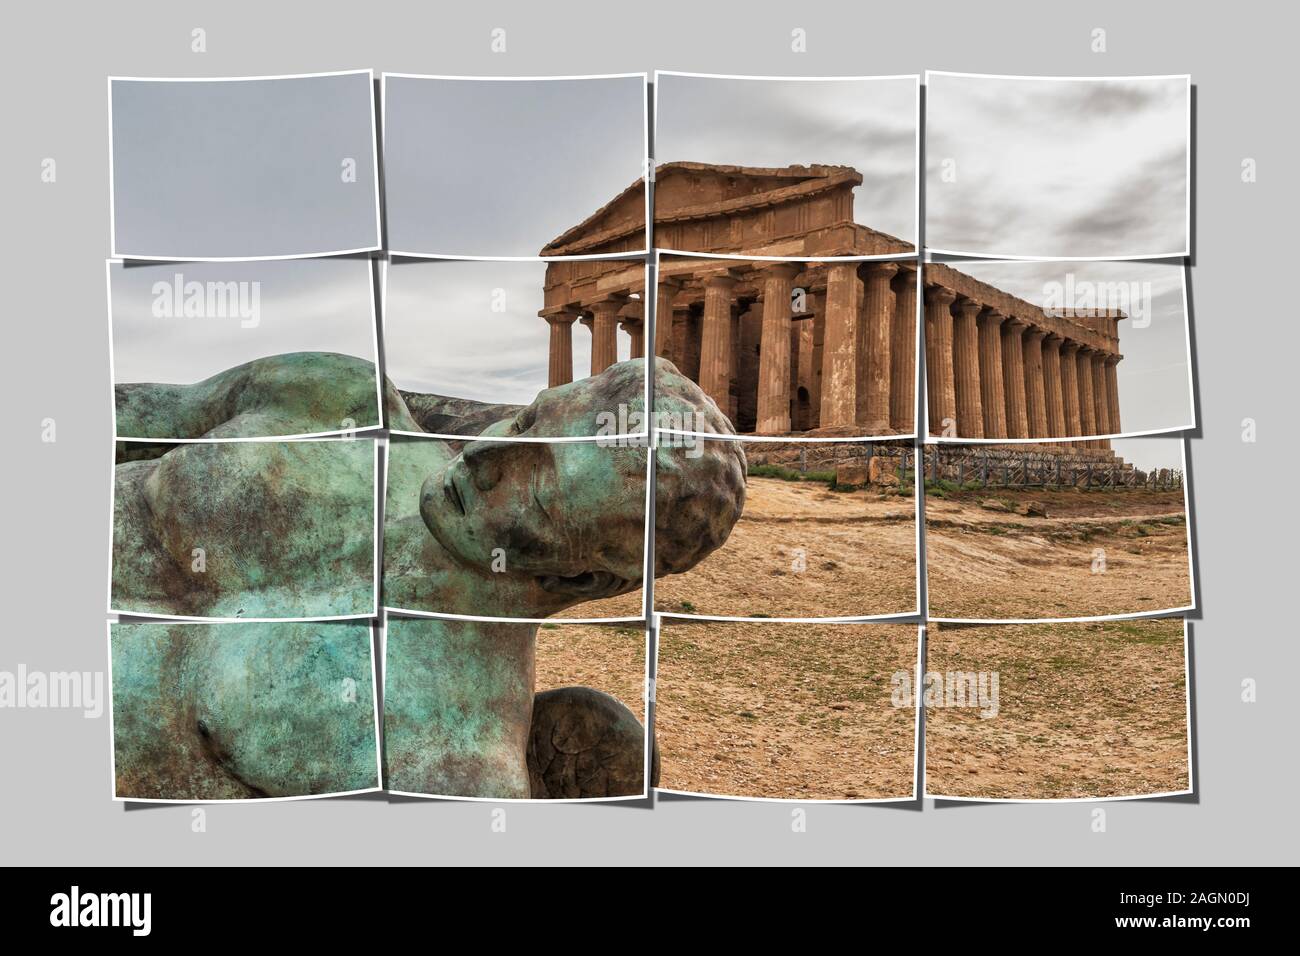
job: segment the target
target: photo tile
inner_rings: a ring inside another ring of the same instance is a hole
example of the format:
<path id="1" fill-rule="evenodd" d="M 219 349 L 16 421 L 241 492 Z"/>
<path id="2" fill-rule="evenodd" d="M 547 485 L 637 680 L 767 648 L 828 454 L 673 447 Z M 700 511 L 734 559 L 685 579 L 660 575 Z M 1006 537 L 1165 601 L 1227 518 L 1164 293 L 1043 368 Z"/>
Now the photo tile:
<path id="1" fill-rule="evenodd" d="M 384 606 L 396 612 L 489 619 L 542 620 L 642 620 L 649 470 L 646 440 L 569 442 L 458 441 L 395 437 L 389 441 L 386 469 L 383 590 Z"/>
<path id="2" fill-rule="evenodd" d="M 662 369 L 656 388 L 658 426 L 675 431 L 752 435 L 809 440 L 910 437 L 915 433 L 918 378 L 917 261 L 766 261 L 660 255 L 658 259 L 654 353 L 673 367 Z M 680 377 L 697 384 L 724 416 L 724 423 L 679 422 L 671 395 Z"/>
<path id="3" fill-rule="evenodd" d="M 926 72 L 926 133 L 925 240 L 930 252 L 1002 259 L 1136 259 L 1190 255 L 1192 89 L 1190 76 L 1100 77 L 1035 77 L 933 72 Z"/>
<path id="4" fill-rule="evenodd" d="M 378 447 L 372 439 L 339 439 L 272 442 L 118 444 L 113 483 L 110 613 L 221 621 L 300 620 L 371 617 L 377 613 Z"/>
<path id="5" fill-rule="evenodd" d="M 1185 266 L 1181 261 L 1155 262 L 1019 261 L 926 263 L 923 270 L 928 424 L 929 435 L 943 439 L 1001 442 L 1151 435 L 1196 427 Z"/>
<path id="6" fill-rule="evenodd" d="M 661 434 L 656 483 L 659 500 L 676 491 L 693 520 L 684 523 L 680 512 L 656 510 L 655 547 L 657 564 L 668 571 L 655 585 L 655 610 L 666 616 L 751 619 L 848 619 L 919 615 L 918 506 L 915 494 L 916 454 L 911 442 L 844 442 L 788 443 Z M 707 535 L 697 531 L 705 515 L 709 518 Z M 694 484 L 690 496 L 677 490 Z"/>
<path id="7" fill-rule="evenodd" d="M 459 437 L 508 437 L 513 440 L 576 439 L 646 433 L 647 381 L 645 292 L 648 272 L 644 259 L 525 261 L 408 259 L 391 263 L 386 269 L 384 321 L 386 372 L 406 408 L 389 423 L 394 433 Z"/>
<path id="8" fill-rule="evenodd" d="M 646 252 L 647 197 L 644 185 L 647 151 L 647 78 L 646 74 L 513 78 L 430 76 L 383 74 L 383 156 L 388 246 L 395 255 L 465 258 L 585 257 Z"/>
<path id="9" fill-rule="evenodd" d="M 285 800 L 375 791 L 381 787 L 377 699 L 369 622 L 215 624 L 152 622 L 109 625 L 114 797 L 121 801 L 178 802 Z"/>
<path id="10" fill-rule="evenodd" d="M 692 622 L 665 619 L 659 633 L 656 679 L 655 731 L 661 753 L 660 790 L 705 796 L 800 801 L 865 802 L 915 799 L 919 712 L 914 691 L 921 667 L 918 624 L 858 624 L 752 622 Z"/>
<path id="11" fill-rule="evenodd" d="M 931 444 L 922 453 L 929 618 L 954 621 L 1048 621 L 1144 616 L 1195 609 L 1184 441 L 1171 438 L 1139 438 L 1060 443 L 996 445 Z"/>
<path id="12" fill-rule="evenodd" d="M 923 683 L 927 797 L 982 801 L 1090 801 L 1177 795 L 1191 793 L 1190 697 L 1185 622 L 1180 618 L 1104 622 L 1001 625 L 930 624 L 927 628 L 926 674 Z"/>
<path id="13" fill-rule="evenodd" d="M 380 429 L 381 392 L 371 263 L 363 258 L 313 258 L 269 261 L 149 264 L 108 261 L 111 363 L 115 403 L 115 433 L 118 440 L 217 441 L 320 436 Z"/>
<path id="14" fill-rule="evenodd" d="M 388 616 L 385 632 L 384 731 L 386 786 L 391 792 L 407 795 L 487 800 L 588 801 L 636 799 L 647 795 L 644 691 L 647 677 L 647 636 L 640 623 L 628 625 L 486 622 Z M 658 763 L 651 760 L 652 786 Z"/>
<path id="15" fill-rule="evenodd" d="M 281 258 L 346 254 L 378 250 L 381 242 L 373 73 L 364 71 L 274 77 L 161 79 L 109 77 L 112 249 L 114 258 L 189 260 Z"/>
<path id="16" fill-rule="evenodd" d="M 655 246 L 678 252 L 754 256 L 785 259 L 913 255 L 916 251 L 919 200 L 920 76 L 786 78 L 706 75 L 659 71 L 655 75 Z"/>

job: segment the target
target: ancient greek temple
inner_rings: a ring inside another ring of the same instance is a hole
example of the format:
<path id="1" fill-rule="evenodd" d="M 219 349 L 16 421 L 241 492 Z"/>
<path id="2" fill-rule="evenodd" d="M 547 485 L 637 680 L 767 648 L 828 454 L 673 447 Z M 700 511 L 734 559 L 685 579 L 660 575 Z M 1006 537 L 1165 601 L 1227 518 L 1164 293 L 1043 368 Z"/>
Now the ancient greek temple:
<path id="1" fill-rule="evenodd" d="M 656 170 L 655 241 L 662 248 L 775 259 L 664 255 L 660 261 L 653 354 L 669 358 L 715 400 L 741 433 L 839 435 L 911 434 L 914 427 L 918 287 L 916 261 L 819 261 L 827 257 L 914 254 L 911 244 L 853 222 L 853 189 L 863 178 L 852 168 L 831 166 L 761 168 L 671 162 Z M 962 438 L 1050 438 L 1114 434 L 1120 431 L 1116 370 L 1120 313 L 1095 311 L 1048 315 L 1043 309 L 940 263 L 923 269 L 929 433 Z M 548 263 L 541 316 L 550 324 L 549 385 L 571 382 L 573 325 L 590 329 L 592 374 L 617 362 L 619 330 L 629 336 L 631 357 L 645 356 L 645 274 L 642 262 L 568 259 Z M 639 182 L 541 250 L 543 257 L 633 252 L 645 248 L 644 189 Z M 1104 448 L 1104 439 L 1074 444 Z"/>

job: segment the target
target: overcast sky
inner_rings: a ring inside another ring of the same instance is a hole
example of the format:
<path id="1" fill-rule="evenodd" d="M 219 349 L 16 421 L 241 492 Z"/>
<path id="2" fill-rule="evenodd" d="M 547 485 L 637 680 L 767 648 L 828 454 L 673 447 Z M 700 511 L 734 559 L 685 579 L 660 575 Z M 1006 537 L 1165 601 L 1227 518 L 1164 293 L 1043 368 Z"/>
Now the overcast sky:
<path id="1" fill-rule="evenodd" d="M 259 262 L 110 265 L 114 367 L 116 383 L 139 382 L 192 383 L 256 358 L 296 351 L 331 351 L 375 361 L 369 262 L 346 257 Z M 186 282 L 258 282 L 260 313 L 256 326 L 244 328 L 239 317 L 155 317 L 155 283 L 173 284 L 178 272 Z"/>
<path id="2" fill-rule="evenodd" d="M 453 80 L 386 77 L 384 132 L 385 191 L 389 248 L 400 253 L 485 256 L 536 256 L 547 243 L 591 215 L 642 176 L 645 159 L 645 79 L 641 75 L 626 78 L 567 80 Z"/>
<path id="3" fill-rule="evenodd" d="M 865 179 L 855 192 L 854 217 L 859 224 L 915 243 L 916 194 L 917 80 L 804 80 L 726 79 L 659 75 L 656 93 L 656 163 L 687 161 L 769 167 L 820 164 L 853 166 Z"/>
<path id="4" fill-rule="evenodd" d="M 112 81 L 112 130 L 115 255 L 127 257 L 207 258 L 298 255 L 375 248 L 380 240 L 377 234 L 371 76 L 368 72 L 334 76 L 254 81 Z M 355 181 L 344 182 L 344 160 L 355 162 Z"/>
<path id="5" fill-rule="evenodd" d="M 1126 433 L 1191 427 L 1193 412 L 1187 351 L 1187 322 L 1183 291 L 1181 262 L 969 262 L 947 263 L 959 271 L 1037 305 L 1045 305 L 1050 282 L 1075 288 L 1074 306 L 1089 305 L 1080 295 L 1086 288 L 1114 284 L 1115 291 L 1136 293 L 1132 299 L 1113 304 L 1131 316 L 1119 323 L 1119 348 L 1124 357 L 1117 367 L 1122 427 Z"/>
<path id="6" fill-rule="evenodd" d="M 1183 452 L 1184 440 L 1177 437 L 1150 437 L 1146 438 L 1112 439 L 1112 448 L 1115 454 L 1127 462 L 1145 471 L 1163 468 L 1182 470 L 1184 466 Z"/>
<path id="7" fill-rule="evenodd" d="M 405 260 L 389 264 L 385 305 L 385 358 L 389 379 L 400 388 L 489 402 L 529 404 L 548 383 L 549 325 L 537 313 L 543 306 L 544 262 L 443 261 Z M 587 328 L 575 322 L 572 333 L 574 378 L 581 379 L 589 375 L 591 336 Z M 620 330 L 618 334 L 619 359 L 628 359 L 631 339 Z M 504 312 L 492 310 L 497 300 L 504 305 Z"/>
<path id="8" fill-rule="evenodd" d="M 929 74 L 926 104 L 926 246 L 947 251 L 1000 256 L 1119 257 L 1177 255 L 1186 249 L 1188 126 L 1188 85 L 1186 80 L 1057 80 L 962 77 Z M 954 172 L 954 181 L 944 181 L 945 168 Z"/>

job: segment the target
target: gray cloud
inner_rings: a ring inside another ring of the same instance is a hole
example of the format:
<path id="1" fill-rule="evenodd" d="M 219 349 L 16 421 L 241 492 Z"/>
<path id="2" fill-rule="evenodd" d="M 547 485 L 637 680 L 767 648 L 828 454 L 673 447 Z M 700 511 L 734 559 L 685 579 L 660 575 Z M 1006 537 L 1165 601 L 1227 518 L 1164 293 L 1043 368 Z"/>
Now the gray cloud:
<path id="1" fill-rule="evenodd" d="M 927 91 L 927 244 L 934 248 L 990 255 L 1116 257 L 1177 254 L 1186 248 L 1188 124 L 1186 80 L 1051 81 L 961 77 L 931 75 Z M 955 164 L 956 181 L 944 182 L 941 174 L 949 163 Z"/>
<path id="2" fill-rule="evenodd" d="M 235 81 L 114 81 L 112 87 L 113 186 L 116 253 L 120 256 L 186 258 L 261 257 L 327 253 L 378 247 L 372 109 L 373 87 L 368 73 L 303 78 Z M 344 181 L 344 160 L 355 161 L 355 182 Z"/>
<path id="3" fill-rule="evenodd" d="M 296 351 L 331 351 L 375 361 L 369 262 L 363 259 L 321 258 L 259 262 L 110 265 L 113 361 L 116 382 L 191 383 L 256 358 Z M 156 317 L 153 310 L 155 282 L 172 283 L 179 272 L 187 282 L 260 282 L 260 320 L 255 327 L 245 328 L 237 317 Z"/>
<path id="4" fill-rule="evenodd" d="M 385 194 L 389 248 L 403 252 L 474 256 L 536 256 L 544 245 L 597 210 L 642 176 L 645 157 L 645 78 L 511 81 L 415 79 L 389 76 L 386 80 L 384 135 Z"/>

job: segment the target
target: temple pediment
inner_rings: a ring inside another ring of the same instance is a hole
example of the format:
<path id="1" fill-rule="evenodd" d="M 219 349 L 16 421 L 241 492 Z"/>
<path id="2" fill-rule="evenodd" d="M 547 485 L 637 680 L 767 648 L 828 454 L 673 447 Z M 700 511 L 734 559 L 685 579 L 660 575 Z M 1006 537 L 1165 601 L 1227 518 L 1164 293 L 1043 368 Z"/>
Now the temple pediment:
<path id="1" fill-rule="evenodd" d="M 911 245 L 853 222 L 853 189 L 862 183 L 862 175 L 850 166 L 818 165 L 778 167 L 755 167 L 674 161 L 656 167 L 654 220 L 657 246 L 722 253 L 749 252 L 784 256 L 815 255 L 872 255 L 912 251 Z M 544 247 L 541 256 L 566 256 L 637 251 L 645 247 L 645 197 L 643 180 L 638 180 L 600 209 Z"/>

